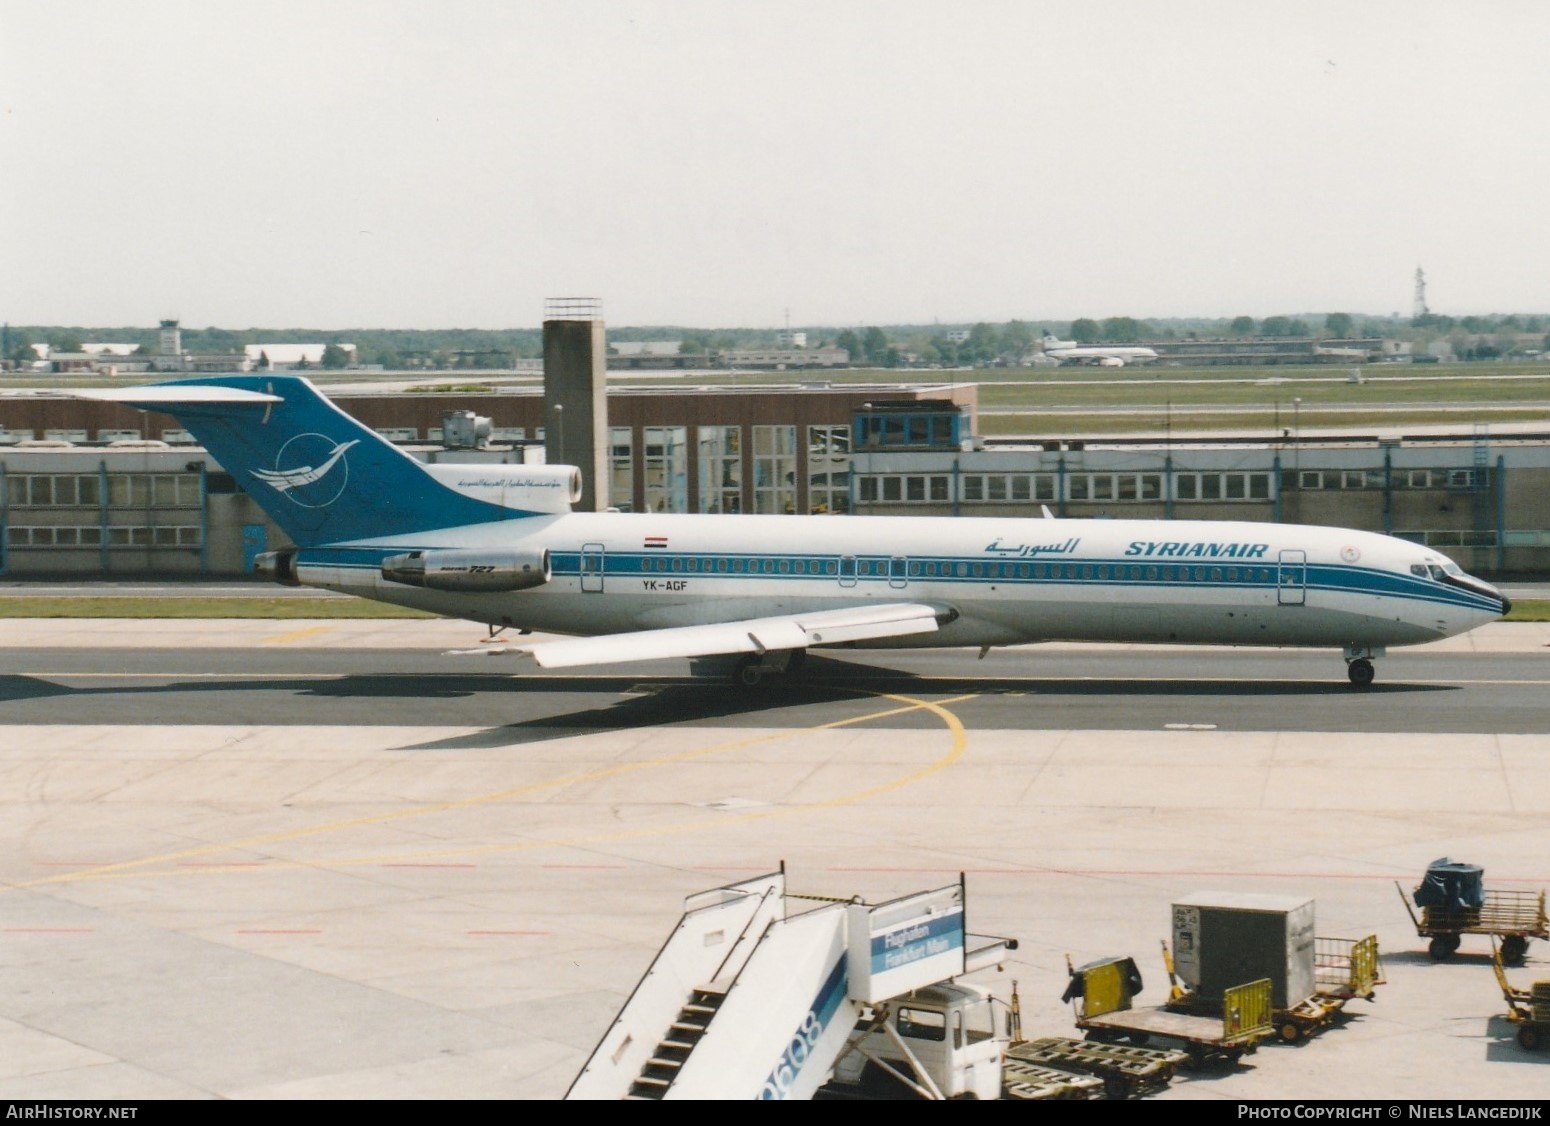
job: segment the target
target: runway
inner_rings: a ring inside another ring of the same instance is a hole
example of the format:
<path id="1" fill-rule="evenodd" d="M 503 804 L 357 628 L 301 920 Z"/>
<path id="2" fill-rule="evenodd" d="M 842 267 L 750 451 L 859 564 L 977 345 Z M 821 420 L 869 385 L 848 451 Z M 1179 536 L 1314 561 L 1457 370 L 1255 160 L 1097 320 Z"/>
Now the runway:
<path id="1" fill-rule="evenodd" d="M 0 813 L 9 847 L 0 860 L 0 1097 L 16 1099 L 554 1099 L 563 1092 L 677 920 L 685 895 L 785 864 L 796 890 L 877 900 L 967 879 L 972 929 L 1019 938 L 1016 958 L 976 981 L 1018 991 L 1030 1035 L 1075 1035 L 1062 995 L 1066 964 L 1124 952 L 1137 958 L 1153 1005 L 1167 992 L 1160 956 L 1173 900 L 1207 889 L 1314 897 L 1320 935 L 1378 935 L 1388 981 L 1344 1023 L 1299 1046 L 1267 1045 L 1235 1070 L 1182 1076 L 1159 1099 L 1435 1098 L 1543 1100 L 1550 1056 L 1517 1047 L 1480 937 L 1433 964 L 1400 899 L 1438 856 L 1484 865 L 1488 886 L 1550 886 L 1550 636 L 1543 627 L 1504 625 L 1383 659 L 1372 691 L 1351 690 L 1336 653 L 1042 646 L 999 652 L 853 654 L 811 664 L 812 684 L 751 695 L 691 679 L 672 661 L 588 676 L 518 675 L 500 658 L 444 656 L 478 643 L 478 627 L 440 622 L 81 622 L 16 622 L 0 664 Z M 1533 942 L 1517 984 L 1550 977 L 1550 944 Z"/>

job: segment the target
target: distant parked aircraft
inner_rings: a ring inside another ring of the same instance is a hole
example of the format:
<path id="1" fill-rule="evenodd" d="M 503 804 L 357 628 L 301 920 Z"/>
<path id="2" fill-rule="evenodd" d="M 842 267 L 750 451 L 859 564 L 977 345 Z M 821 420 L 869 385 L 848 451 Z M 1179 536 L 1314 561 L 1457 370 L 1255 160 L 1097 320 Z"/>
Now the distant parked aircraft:
<path id="1" fill-rule="evenodd" d="M 1062 341 L 1046 332 L 1042 338 L 1044 354 L 1065 364 L 1081 364 L 1113 367 L 1154 362 L 1160 358 L 1153 348 L 1142 346 L 1101 345 L 1082 346 L 1073 341 Z"/>

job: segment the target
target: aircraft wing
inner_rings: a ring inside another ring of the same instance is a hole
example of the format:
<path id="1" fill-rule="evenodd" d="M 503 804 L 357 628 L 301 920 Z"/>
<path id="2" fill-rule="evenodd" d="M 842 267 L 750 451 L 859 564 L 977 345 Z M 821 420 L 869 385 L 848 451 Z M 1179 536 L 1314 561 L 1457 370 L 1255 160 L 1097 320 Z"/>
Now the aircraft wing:
<path id="1" fill-rule="evenodd" d="M 460 654 L 520 654 L 530 656 L 542 667 L 553 668 L 678 657 L 688 657 L 765 652 L 935 631 L 952 613 L 942 608 L 913 603 L 889 603 L 725 622 L 586 637 L 538 641 L 530 644 L 455 651 Z"/>

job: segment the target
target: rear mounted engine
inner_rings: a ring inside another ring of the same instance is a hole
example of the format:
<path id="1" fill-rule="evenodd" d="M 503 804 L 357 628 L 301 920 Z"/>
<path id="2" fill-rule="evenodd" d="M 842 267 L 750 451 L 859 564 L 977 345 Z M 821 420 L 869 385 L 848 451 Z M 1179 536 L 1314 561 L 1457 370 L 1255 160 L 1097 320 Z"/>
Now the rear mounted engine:
<path id="1" fill-rule="evenodd" d="M 537 587 L 549 581 L 551 570 L 548 551 L 433 550 L 411 552 L 385 558 L 381 565 L 381 576 L 388 581 L 434 590 L 468 592 L 509 592 Z"/>
<path id="2" fill-rule="evenodd" d="M 301 585 L 295 567 L 297 552 L 293 549 L 259 554 L 254 561 L 254 574 L 282 585 L 297 586 Z"/>

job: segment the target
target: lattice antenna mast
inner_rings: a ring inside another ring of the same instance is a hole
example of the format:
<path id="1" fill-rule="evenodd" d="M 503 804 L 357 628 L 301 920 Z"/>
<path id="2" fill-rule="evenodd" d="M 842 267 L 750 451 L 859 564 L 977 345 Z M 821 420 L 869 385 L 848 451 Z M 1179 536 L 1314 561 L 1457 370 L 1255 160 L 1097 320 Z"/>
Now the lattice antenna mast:
<path id="1" fill-rule="evenodd" d="M 1414 298 L 1414 317 L 1419 318 L 1425 316 L 1429 313 L 1426 300 L 1424 270 L 1418 266 L 1415 273 Z"/>

